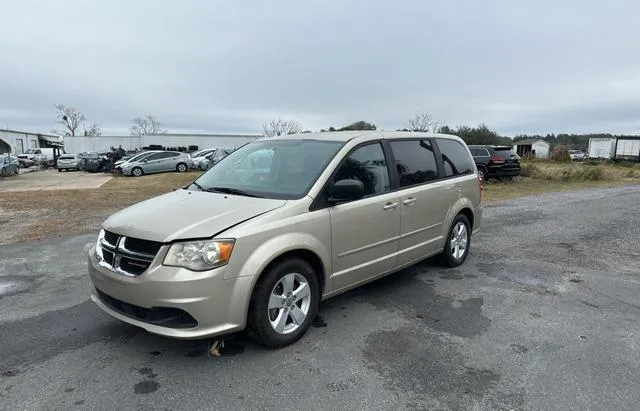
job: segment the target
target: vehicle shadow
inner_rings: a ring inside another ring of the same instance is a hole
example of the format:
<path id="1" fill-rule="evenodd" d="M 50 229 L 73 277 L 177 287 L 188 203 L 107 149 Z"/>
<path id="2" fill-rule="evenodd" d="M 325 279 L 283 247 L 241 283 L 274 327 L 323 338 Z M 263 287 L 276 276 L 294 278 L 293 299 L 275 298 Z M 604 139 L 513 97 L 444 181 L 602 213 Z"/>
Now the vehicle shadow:
<path id="1" fill-rule="evenodd" d="M 358 318 L 348 314 L 354 311 L 354 307 L 363 305 L 372 306 L 378 309 L 398 310 L 397 302 L 402 301 L 406 308 L 411 308 L 412 301 L 424 303 L 424 298 L 431 299 L 434 278 L 445 272 L 437 259 L 431 258 L 393 274 L 364 285 L 321 303 L 319 311 L 306 335 L 297 343 L 283 349 L 285 351 L 308 349 L 316 344 L 344 338 L 343 331 L 358 324 Z M 126 345 L 139 353 L 145 353 L 152 357 L 178 359 L 201 359 L 218 360 L 243 354 L 254 356 L 260 356 L 274 351 L 255 344 L 244 331 L 216 338 L 193 340 L 179 340 L 155 335 L 139 329 L 135 336 Z M 217 341 L 219 345 L 216 350 L 212 348 Z M 122 323 L 123 327 L 138 328 Z"/>

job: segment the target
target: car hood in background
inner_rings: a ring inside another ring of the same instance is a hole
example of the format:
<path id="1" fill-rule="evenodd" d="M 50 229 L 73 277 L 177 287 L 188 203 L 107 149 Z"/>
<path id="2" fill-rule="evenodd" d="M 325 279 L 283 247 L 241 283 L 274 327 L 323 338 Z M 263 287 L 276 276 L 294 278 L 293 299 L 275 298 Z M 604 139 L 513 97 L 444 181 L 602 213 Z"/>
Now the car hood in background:
<path id="1" fill-rule="evenodd" d="M 257 198 L 206 192 L 184 190 L 180 189 L 139 203 L 124 209 L 110 216 L 103 224 L 104 229 L 121 235 L 165 243 L 180 239 L 205 238 L 213 236 L 232 226 L 285 205 L 287 200 Z"/>

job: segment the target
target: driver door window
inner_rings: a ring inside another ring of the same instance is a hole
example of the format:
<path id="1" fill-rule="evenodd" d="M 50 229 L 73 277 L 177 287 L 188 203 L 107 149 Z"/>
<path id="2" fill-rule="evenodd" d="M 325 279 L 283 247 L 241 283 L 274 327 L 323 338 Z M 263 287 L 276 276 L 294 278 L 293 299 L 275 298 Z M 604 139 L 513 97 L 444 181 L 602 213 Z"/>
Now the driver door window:
<path id="1" fill-rule="evenodd" d="M 361 181 L 364 185 L 365 191 L 365 197 L 384 193 L 391 190 L 388 169 L 383 150 L 380 144 L 378 143 L 364 146 L 357 149 L 352 153 L 340 167 L 336 173 L 333 181 L 336 182 L 343 179 L 353 179 Z"/>

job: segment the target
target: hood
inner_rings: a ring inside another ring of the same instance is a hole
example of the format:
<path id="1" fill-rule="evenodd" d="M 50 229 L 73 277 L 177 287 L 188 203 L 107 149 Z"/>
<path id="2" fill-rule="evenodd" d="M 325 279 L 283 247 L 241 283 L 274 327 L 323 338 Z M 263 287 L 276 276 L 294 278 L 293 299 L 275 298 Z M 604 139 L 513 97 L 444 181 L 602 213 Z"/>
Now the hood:
<path id="1" fill-rule="evenodd" d="M 195 191 L 190 191 L 181 189 L 139 203 L 124 209 L 110 216 L 103 224 L 104 229 L 119 234 L 147 240 L 163 242 L 170 242 L 177 239 L 189 239 L 210 237 L 232 226 L 282 206 L 286 204 L 286 200 L 254 198 L 250 197 Z"/>

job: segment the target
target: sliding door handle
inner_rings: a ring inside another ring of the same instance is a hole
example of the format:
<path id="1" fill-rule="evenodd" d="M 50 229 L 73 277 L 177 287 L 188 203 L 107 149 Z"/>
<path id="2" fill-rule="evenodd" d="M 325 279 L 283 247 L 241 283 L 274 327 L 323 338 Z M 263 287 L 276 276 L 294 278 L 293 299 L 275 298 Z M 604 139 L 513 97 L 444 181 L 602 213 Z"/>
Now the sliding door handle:
<path id="1" fill-rule="evenodd" d="M 390 210 L 395 209 L 398 205 L 398 203 L 396 202 L 387 202 L 383 207 L 384 210 Z"/>
<path id="2" fill-rule="evenodd" d="M 415 204 L 416 202 L 416 198 L 412 197 L 409 198 L 403 201 L 403 204 L 409 206 L 411 206 Z"/>

